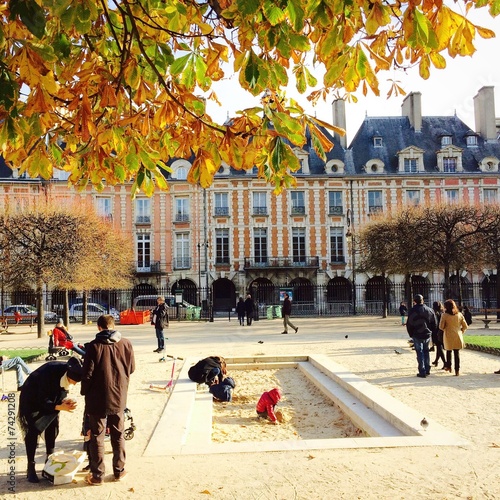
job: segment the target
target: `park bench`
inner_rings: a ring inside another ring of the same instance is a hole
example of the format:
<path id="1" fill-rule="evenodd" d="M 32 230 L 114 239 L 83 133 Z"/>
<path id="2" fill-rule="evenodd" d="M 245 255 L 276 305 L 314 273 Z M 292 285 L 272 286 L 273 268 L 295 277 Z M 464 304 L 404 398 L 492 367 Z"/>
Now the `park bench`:
<path id="1" fill-rule="evenodd" d="M 479 309 L 479 312 L 484 314 L 485 316 L 482 320 L 484 324 L 485 329 L 489 329 L 489 323 L 494 320 L 488 318 L 488 314 L 496 314 L 500 313 L 500 308 L 481 308 L 483 309 Z"/>

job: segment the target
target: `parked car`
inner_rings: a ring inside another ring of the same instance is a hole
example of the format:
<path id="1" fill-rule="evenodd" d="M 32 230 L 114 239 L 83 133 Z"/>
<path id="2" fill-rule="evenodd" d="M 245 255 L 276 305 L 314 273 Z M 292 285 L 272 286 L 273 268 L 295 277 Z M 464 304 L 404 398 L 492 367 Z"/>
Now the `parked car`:
<path id="1" fill-rule="evenodd" d="M 90 301 L 87 305 L 87 319 L 91 321 L 95 321 L 102 315 L 111 314 L 115 320 L 115 321 L 119 321 L 120 315 L 118 311 L 114 308 L 110 308 L 109 314 L 107 308 L 100 304 L 96 303 L 90 303 Z M 70 308 L 69 313 L 69 317 L 70 321 L 82 321 L 83 317 L 83 303 L 74 303 Z"/>
<path id="2" fill-rule="evenodd" d="M 157 299 L 159 295 L 140 295 L 133 299 L 132 307 L 135 311 L 139 311 L 152 310 L 157 306 Z M 165 302 L 169 308 L 176 307 L 175 296 L 173 295 L 165 295 Z M 184 308 L 191 307 L 193 305 L 183 300 L 179 305 Z"/>
<path id="3" fill-rule="evenodd" d="M 6 317 L 9 323 L 15 322 L 15 313 L 20 313 L 22 322 L 36 322 L 38 319 L 38 313 L 36 307 L 31 305 L 10 305 L 12 306 L 5 307 L 2 316 Z M 44 311 L 44 321 L 47 323 L 55 323 L 57 320 L 57 313 L 50 311 Z"/>

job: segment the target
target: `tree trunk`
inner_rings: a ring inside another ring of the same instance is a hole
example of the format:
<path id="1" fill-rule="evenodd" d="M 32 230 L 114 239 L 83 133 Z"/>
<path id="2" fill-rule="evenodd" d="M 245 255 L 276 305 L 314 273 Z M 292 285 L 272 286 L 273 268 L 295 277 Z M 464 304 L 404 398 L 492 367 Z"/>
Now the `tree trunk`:
<path id="1" fill-rule="evenodd" d="M 63 320 L 64 318 L 64 323 L 68 328 L 70 323 L 69 314 L 69 293 L 68 289 L 64 289 L 64 300 L 63 309 L 64 313 Z"/>
<path id="2" fill-rule="evenodd" d="M 387 318 L 388 308 L 388 289 L 386 275 L 385 277 L 385 272 L 382 272 L 383 286 L 383 309 L 382 316 L 383 318 Z"/>
<path id="3" fill-rule="evenodd" d="M 88 295 L 86 290 L 83 291 L 82 306 L 82 324 L 85 325 L 87 324 L 87 319 L 88 299 Z"/>
<path id="4" fill-rule="evenodd" d="M 448 266 L 446 266 L 444 270 L 444 294 L 443 301 L 449 298 L 450 298 L 450 271 Z"/>
<path id="5" fill-rule="evenodd" d="M 458 305 L 461 306 L 462 306 L 463 299 L 462 288 L 461 278 L 460 271 L 458 268 L 456 271 L 457 275 L 458 293 Z"/>
<path id="6" fill-rule="evenodd" d="M 42 339 L 42 333 L 44 330 L 45 324 L 44 311 L 43 288 L 43 283 L 37 279 L 36 290 L 36 295 L 37 317 L 37 337 Z"/>

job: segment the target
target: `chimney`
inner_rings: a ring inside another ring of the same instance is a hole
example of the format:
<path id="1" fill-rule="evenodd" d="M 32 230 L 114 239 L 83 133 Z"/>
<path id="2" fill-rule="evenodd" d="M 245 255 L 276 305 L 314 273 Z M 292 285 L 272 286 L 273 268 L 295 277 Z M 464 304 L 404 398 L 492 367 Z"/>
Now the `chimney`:
<path id="1" fill-rule="evenodd" d="M 337 99 L 332 103 L 333 121 L 333 125 L 340 128 L 346 130 L 346 122 L 345 101 L 342 99 Z M 342 148 L 347 149 L 347 138 L 346 134 L 342 136 L 336 133 L 335 132 L 334 136 L 339 142 Z"/>
<path id="2" fill-rule="evenodd" d="M 494 95 L 494 86 L 488 86 L 486 87 L 482 87 L 474 98 L 475 127 L 477 132 L 488 142 L 492 141 L 496 142 L 497 137 L 496 130 L 495 108 Z"/>
<path id="3" fill-rule="evenodd" d="M 415 132 L 421 132 L 422 123 L 421 92 L 413 92 L 408 94 L 404 100 L 402 106 L 402 116 L 408 117 L 411 125 L 414 128 Z"/>

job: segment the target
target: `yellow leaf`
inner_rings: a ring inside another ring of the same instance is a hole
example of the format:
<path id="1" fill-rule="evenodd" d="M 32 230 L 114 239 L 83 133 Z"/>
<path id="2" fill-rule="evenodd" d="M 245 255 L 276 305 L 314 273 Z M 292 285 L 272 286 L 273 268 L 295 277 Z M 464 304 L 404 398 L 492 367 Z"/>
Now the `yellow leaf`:
<path id="1" fill-rule="evenodd" d="M 435 52 L 431 52 L 429 55 L 430 59 L 434 66 L 435 67 L 439 69 L 444 69 L 446 66 L 446 59 L 440 54 Z"/>
<path id="2" fill-rule="evenodd" d="M 422 56 L 419 66 L 419 72 L 420 76 L 424 79 L 428 79 L 430 75 L 429 67 L 430 67 L 429 57 L 426 55 L 427 56 Z"/>

